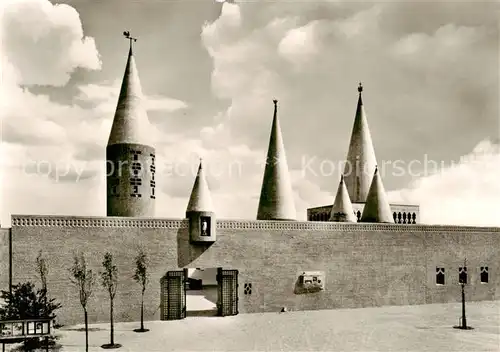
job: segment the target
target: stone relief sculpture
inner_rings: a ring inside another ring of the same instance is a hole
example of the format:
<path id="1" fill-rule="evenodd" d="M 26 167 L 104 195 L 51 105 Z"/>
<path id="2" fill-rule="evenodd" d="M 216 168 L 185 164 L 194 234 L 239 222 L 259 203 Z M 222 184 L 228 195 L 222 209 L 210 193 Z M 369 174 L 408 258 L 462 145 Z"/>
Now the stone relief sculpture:
<path id="1" fill-rule="evenodd" d="M 295 285 L 294 293 L 296 294 L 315 293 L 324 290 L 325 276 L 324 271 L 304 271 L 299 276 Z"/>

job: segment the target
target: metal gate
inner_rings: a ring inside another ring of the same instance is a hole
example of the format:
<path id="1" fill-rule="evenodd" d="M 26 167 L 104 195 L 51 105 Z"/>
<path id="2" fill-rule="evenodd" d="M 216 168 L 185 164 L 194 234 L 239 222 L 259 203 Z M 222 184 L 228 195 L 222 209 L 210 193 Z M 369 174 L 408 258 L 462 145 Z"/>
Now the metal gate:
<path id="1" fill-rule="evenodd" d="M 219 267 L 217 271 L 218 293 L 218 300 L 217 307 L 219 316 L 229 316 L 238 314 L 238 270 L 225 270 Z"/>
<path id="2" fill-rule="evenodd" d="M 176 271 L 169 271 L 161 280 L 161 289 L 160 308 L 161 320 L 173 320 L 184 319 L 186 316 L 186 295 L 187 273 L 187 269 Z"/>

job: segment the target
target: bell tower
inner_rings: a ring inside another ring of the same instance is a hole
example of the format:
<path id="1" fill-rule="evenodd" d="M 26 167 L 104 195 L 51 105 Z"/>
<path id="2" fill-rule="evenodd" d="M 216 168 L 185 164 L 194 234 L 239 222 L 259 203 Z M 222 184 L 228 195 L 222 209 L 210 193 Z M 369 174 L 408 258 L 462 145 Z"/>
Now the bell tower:
<path id="1" fill-rule="evenodd" d="M 155 213 L 155 149 L 148 144 L 149 136 L 149 122 L 146 111 L 143 105 L 143 95 L 133 53 L 132 42 L 138 40 L 130 36 L 130 32 L 123 32 L 124 36 L 130 41 L 130 47 L 124 75 L 112 126 L 106 150 L 107 216 L 136 217 L 153 217 Z"/>

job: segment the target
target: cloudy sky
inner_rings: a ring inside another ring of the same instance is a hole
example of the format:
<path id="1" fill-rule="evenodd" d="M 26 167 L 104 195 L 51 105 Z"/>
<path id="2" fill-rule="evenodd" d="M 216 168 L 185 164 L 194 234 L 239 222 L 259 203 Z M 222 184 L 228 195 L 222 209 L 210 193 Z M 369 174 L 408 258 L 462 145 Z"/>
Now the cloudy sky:
<path id="1" fill-rule="evenodd" d="M 358 81 L 363 82 L 365 107 L 379 165 L 384 165 L 383 182 L 392 202 L 421 204 L 422 223 L 500 225 L 500 184 L 498 31 L 496 3 L 393 1 L 389 2 L 251 1 L 223 3 L 212 0 L 111 0 L 93 1 L 3 0 L 0 20 L 2 65 L 1 225 L 10 226 L 10 214 L 105 215 L 105 151 L 129 44 L 121 34 L 128 29 L 137 39 L 135 54 L 151 126 L 151 143 L 156 147 L 158 168 L 157 217 L 184 217 L 199 157 L 206 159 L 210 185 L 218 217 L 255 219 L 271 123 L 274 97 L 279 100 L 279 113 L 299 218 L 305 220 L 307 207 L 332 204 L 339 180 L 340 164 L 346 155 L 356 107 Z"/>

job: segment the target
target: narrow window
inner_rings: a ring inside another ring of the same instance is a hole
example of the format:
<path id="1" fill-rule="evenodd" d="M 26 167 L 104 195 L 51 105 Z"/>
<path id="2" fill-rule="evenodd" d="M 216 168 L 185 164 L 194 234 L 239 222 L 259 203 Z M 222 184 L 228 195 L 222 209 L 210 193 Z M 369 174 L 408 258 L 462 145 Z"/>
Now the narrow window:
<path id="1" fill-rule="evenodd" d="M 459 267 L 459 283 L 462 284 L 467 284 L 467 267 Z"/>
<path id="2" fill-rule="evenodd" d="M 358 209 L 357 214 L 357 221 L 359 222 L 361 218 L 361 213 Z"/>
<path id="3" fill-rule="evenodd" d="M 250 295 L 252 290 L 252 284 L 250 283 L 245 283 L 244 286 L 244 294 L 246 295 Z"/>
<path id="4" fill-rule="evenodd" d="M 397 214 L 395 211 L 393 214 L 393 218 L 395 223 L 397 222 Z"/>
<path id="5" fill-rule="evenodd" d="M 436 267 L 436 284 L 439 285 L 444 285 L 445 283 L 445 268 Z"/>
<path id="6" fill-rule="evenodd" d="M 480 277 L 481 283 L 488 283 L 488 267 L 480 267 Z"/>

